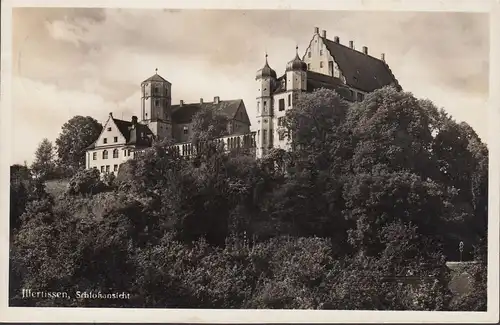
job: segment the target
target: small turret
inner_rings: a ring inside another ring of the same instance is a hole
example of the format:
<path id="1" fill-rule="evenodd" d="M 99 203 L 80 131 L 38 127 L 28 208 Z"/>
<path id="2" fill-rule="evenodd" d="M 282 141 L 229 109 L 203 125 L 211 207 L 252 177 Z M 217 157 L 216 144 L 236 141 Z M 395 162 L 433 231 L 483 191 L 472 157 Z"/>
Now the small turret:
<path id="1" fill-rule="evenodd" d="M 287 78 L 286 87 L 287 91 L 294 91 L 298 90 L 299 91 L 306 90 L 306 82 L 308 66 L 298 55 L 298 45 L 296 48 L 296 54 L 295 58 L 288 62 L 286 69 L 286 80 Z"/>
<path id="2" fill-rule="evenodd" d="M 267 58 L 268 56 L 266 52 L 266 55 L 265 64 L 263 68 L 259 70 L 258 71 L 256 75 L 256 80 L 269 77 L 276 79 L 277 76 L 275 70 L 274 70 L 269 66 Z"/>
<path id="3" fill-rule="evenodd" d="M 296 46 L 296 55 L 294 59 L 288 62 L 288 63 L 286 67 L 286 72 L 291 71 L 307 71 L 307 64 L 303 61 L 300 58 L 298 54 L 298 46 Z"/>

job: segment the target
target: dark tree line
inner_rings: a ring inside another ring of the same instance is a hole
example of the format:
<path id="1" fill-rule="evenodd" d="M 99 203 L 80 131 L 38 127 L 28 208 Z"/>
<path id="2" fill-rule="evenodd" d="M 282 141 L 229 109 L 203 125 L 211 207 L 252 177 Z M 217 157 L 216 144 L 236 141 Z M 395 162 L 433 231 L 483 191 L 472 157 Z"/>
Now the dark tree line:
<path id="1" fill-rule="evenodd" d="M 486 262 L 488 150 L 469 125 L 457 123 L 430 102 L 387 88 L 369 94 L 362 103 L 348 104 L 333 92 L 324 89 L 301 97 L 298 107 L 288 112 L 281 131 L 292 137 L 294 152 L 275 150 L 261 160 L 240 152 L 227 152 L 214 148 L 191 160 L 181 158 L 169 149 L 170 143 L 157 143 L 142 155 L 122 166 L 116 179 L 101 180 L 97 171 L 79 171 L 71 180 L 65 194 L 53 197 L 45 193 L 42 186 L 28 198 L 14 192 L 14 210 L 11 202 L 11 224 L 16 225 L 11 241 L 11 304 L 18 305 L 232 308 L 279 308 L 413 310 L 482 310 L 486 308 L 485 278 Z M 21 300 L 18 289 L 24 287 L 68 292 L 97 290 L 131 292 L 131 300 Z M 459 241 L 465 242 L 464 259 L 477 261 L 470 269 L 476 289 L 467 296 L 452 299 L 448 286 L 451 276 L 445 261 L 457 260 Z M 197 117 L 196 139 L 210 140 L 216 128 L 206 129 L 203 116 L 213 121 L 224 120 L 202 112 Z"/>

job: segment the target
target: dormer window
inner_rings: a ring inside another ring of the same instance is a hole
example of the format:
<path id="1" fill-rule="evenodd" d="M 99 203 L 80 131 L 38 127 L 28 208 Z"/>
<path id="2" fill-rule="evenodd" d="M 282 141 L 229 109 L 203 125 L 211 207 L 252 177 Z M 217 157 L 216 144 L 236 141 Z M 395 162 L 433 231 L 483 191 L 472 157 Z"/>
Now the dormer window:
<path id="1" fill-rule="evenodd" d="M 188 128 L 189 127 L 185 126 L 183 128 L 183 134 L 186 135 L 188 134 Z"/>

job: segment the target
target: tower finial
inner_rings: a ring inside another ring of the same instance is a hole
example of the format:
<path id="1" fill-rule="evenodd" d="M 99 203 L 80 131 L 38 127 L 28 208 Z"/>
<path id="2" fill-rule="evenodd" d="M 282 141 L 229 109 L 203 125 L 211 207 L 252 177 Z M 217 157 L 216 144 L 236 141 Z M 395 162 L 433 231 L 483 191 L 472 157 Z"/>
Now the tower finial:
<path id="1" fill-rule="evenodd" d="M 158 68 L 155 68 L 155 72 L 157 75 Z"/>

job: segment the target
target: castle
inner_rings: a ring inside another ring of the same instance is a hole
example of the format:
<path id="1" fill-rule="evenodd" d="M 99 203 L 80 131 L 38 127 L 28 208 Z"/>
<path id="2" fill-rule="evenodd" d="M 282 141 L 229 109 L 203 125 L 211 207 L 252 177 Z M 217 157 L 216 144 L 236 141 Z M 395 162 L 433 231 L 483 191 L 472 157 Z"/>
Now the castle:
<path id="1" fill-rule="evenodd" d="M 87 148 L 86 161 L 86 168 L 97 168 L 103 173 L 117 173 L 120 164 L 134 157 L 135 153 L 151 146 L 154 141 L 169 139 L 173 140 L 177 149 L 181 155 L 190 155 L 194 151 L 191 141 L 193 116 L 202 108 L 217 109 L 228 117 L 227 136 L 217 139 L 229 149 L 245 146 L 255 148 L 256 157 L 263 157 L 272 148 L 288 149 L 288 142 L 285 135 L 278 132 L 287 111 L 293 108 L 301 93 L 323 88 L 335 90 L 344 99 L 351 102 L 362 101 L 366 94 L 385 86 L 391 85 L 401 90 L 399 83 L 386 63 L 383 53 L 379 59 L 368 55 L 368 48 L 364 46 L 361 51 L 356 50 L 351 40 L 348 46 L 342 44 L 336 35 L 333 40 L 328 39 L 325 31 L 315 27 L 313 36 L 302 58 L 299 57 L 297 46 L 295 57 L 287 63 L 285 73 L 279 77 L 269 64 L 266 55 L 264 67 L 256 73 L 256 112 L 257 124 L 255 130 L 250 130 L 250 120 L 242 99 L 223 100 L 216 96 L 211 102 L 184 103 L 182 99 L 178 105 L 171 105 L 172 84 L 156 73 L 141 83 L 141 120 L 134 116 L 131 121 L 117 119 L 110 113 L 102 132 L 96 141 Z"/>

